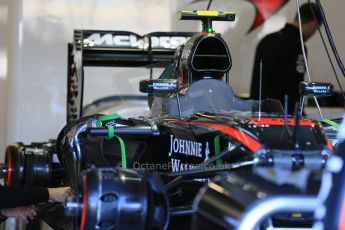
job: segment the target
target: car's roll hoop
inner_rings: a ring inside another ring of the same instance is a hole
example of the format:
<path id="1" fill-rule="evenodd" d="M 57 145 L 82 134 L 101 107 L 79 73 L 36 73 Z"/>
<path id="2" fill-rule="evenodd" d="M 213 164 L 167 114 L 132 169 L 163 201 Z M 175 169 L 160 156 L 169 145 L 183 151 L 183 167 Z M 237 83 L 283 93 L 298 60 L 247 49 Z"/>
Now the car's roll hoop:
<path id="1" fill-rule="evenodd" d="M 234 21 L 235 19 L 235 14 L 234 12 L 230 12 L 224 11 L 225 12 L 214 10 L 182 10 L 177 13 L 177 19 L 182 20 L 201 20 L 203 25 L 203 32 L 212 33 L 214 32 L 212 28 L 212 21 Z"/>

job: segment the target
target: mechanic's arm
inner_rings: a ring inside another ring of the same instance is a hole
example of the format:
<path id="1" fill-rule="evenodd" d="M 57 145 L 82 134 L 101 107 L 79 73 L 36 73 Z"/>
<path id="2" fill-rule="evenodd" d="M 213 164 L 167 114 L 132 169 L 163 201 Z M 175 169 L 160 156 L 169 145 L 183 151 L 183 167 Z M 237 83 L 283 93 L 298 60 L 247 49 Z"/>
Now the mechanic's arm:
<path id="1" fill-rule="evenodd" d="M 42 187 L 34 188 L 6 187 L 0 186 L 0 209 L 12 208 L 14 207 L 25 206 L 42 202 L 46 202 L 50 200 L 58 202 L 64 202 L 69 195 L 72 195 L 72 191 L 69 187 L 53 188 L 46 188 Z"/>
<path id="2" fill-rule="evenodd" d="M 23 206 L 14 208 L 2 209 L 0 211 L 0 222 L 4 221 L 8 218 L 17 218 L 22 220 L 26 223 L 28 223 L 29 219 L 33 219 L 36 215 L 35 207 L 32 205 L 28 206 Z"/>
<path id="3" fill-rule="evenodd" d="M 33 219 L 36 214 L 35 208 L 32 204 L 43 202 L 50 200 L 57 202 L 64 202 L 68 196 L 73 195 L 73 193 L 70 187 L 50 188 L 26 188 L 6 187 L 0 186 L 0 223 L 10 217 L 21 219 L 27 223 L 29 219 Z"/>

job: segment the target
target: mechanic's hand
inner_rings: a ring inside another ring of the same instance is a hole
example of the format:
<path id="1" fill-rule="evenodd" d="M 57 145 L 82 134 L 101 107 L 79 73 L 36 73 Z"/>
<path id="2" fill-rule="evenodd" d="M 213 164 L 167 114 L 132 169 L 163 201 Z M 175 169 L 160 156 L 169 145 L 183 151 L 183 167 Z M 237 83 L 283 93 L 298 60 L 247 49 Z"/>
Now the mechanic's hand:
<path id="1" fill-rule="evenodd" d="M 28 206 L 23 206 L 14 208 L 2 209 L 0 210 L 2 215 L 6 217 L 13 218 L 17 218 L 22 220 L 26 223 L 28 223 L 29 219 L 33 219 L 36 215 L 35 207 L 32 205 Z"/>
<path id="2" fill-rule="evenodd" d="M 49 196 L 49 200 L 55 201 L 56 202 L 60 202 L 64 203 L 69 196 L 73 196 L 73 190 L 69 187 L 61 187 L 57 188 L 48 188 Z"/>

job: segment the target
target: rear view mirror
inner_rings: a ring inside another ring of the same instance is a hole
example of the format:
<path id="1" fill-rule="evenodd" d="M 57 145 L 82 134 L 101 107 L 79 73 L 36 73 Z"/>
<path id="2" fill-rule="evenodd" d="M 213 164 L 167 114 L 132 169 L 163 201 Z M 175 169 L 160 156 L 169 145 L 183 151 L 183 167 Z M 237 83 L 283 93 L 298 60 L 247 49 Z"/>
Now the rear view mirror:
<path id="1" fill-rule="evenodd" d="M 302 96 L 332 96 L 333 94 L 333 84 L 329 83 L 311 82 L 301 82 L 299 86 L 300 94 Z"/>
<path id="2" fill-rule="evenodd" d="M 139 86 L 139 88 L 140 92 L 147 93 L 152 93 L 155 95 L 163 95 L 171 93 L 176 93 L 178 89 L 178 84 L 177 80 L 171 79 L 156 79 L 154 80 L 141 80 Z"/>

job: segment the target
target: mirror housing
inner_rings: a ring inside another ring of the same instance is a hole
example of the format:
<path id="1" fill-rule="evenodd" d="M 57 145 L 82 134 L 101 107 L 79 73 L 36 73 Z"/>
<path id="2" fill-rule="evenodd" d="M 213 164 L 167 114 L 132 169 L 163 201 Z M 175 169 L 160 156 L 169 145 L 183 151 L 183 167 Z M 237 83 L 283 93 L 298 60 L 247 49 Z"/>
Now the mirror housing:
<path id="1" fill-rule="evenodd" d="M 301 96 L 332 96 L 333 94 L 333 84 L 329 83 L 311 82 L 300 82 L 299 87 L 299 91 Z"/>
<path id="2" fill-rule="evenodd" d="M 179 86 L 177 80 L 173 79 L 155 79 L 153 80 L 141 80 L 139 84 L 139 88 L 140 92 L 147 93 L 152 93 L 156 96 L 163 96 L 170 93 L 176 93 L 178 90 Z"/>

